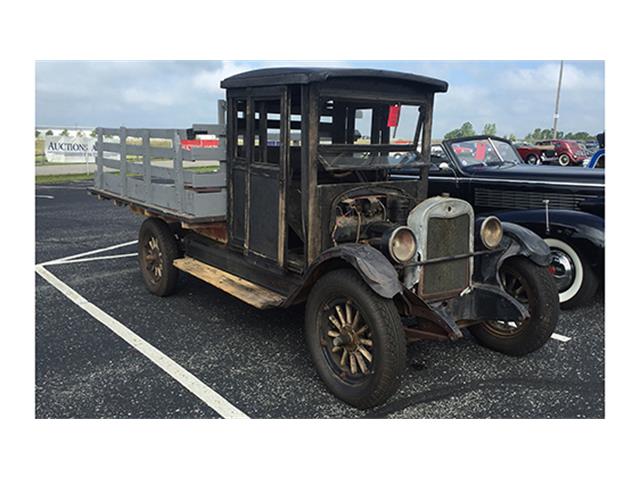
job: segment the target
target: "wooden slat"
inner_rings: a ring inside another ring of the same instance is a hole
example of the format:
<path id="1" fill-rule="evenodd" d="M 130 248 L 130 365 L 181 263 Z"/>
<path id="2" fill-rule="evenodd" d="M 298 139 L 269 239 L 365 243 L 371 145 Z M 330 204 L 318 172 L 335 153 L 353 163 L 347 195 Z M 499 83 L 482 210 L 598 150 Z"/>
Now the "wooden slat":
<path id="1" fill-rule="evenodd" d="M 96 144 L 97 152 L 96 160 L 97 164 L 96 169 L 95 183 L 96 187 L 101 189 L 105 186 L 103 182 L 104 166 L 103 161 L 104 163 L 103 134 L 103 129 L 98 127 L 96 131 L 97 135 L 97 140 Z"/>
<path id="2" fill-rule="evenodd" d="M 221 140 L 219 147 L 213 148 L 193 148 L 189 151 L 187 150 L 183 150 L 183 159 L 189 161 L 213 161 L 226 162 L 226 143 Z"/>
<path id="3" fill-rule="evenodd" d="M 111 159 L 107 158 L 103 158 L 102 161 L 103 166 L 109 168 L 120 170 L 120 160 Z"/>
<path id="4" fill-rule="evenodd" d="M 150 146 L 148 152 L 151 158 L 164 158 L 171 159 L 174 155 L 174 149 L 170 147 L 160 147 Z M 127 155 L 136 155 L 143 156 L 146 150 L 144 145 L 140 145 L 126 144 L 126 149 Z M 121 144 L 119 143 L 103 142 L 103 150 L 107 152 L 117 153 L 121 153 Z"/>
<path id="5" fill-rule="evenodd" d="M 226 133 L 226 126 L 219 124 L 193 124 L 192 129 L 199 133 L 204 132 L 204 134 L 220 136 L 224 136 Z"/>
<path id="6" fill-rule="evenodd" d="M 142 137 L 148 133 L 150 138 L 173 139 L 176 132 L 176 129 L 156 129 L 150 128 L 148 129 L 127 129 L 127 135 L 131 137 Z"/>
<path id="7" fill-rule="evenodd" d="M 174 149 L 169 147 L 162 147 L 148 146 L 148 152 L 150 158 L 164 158 L 169 159 L 173 158 L 174 154 Z M 143 156 L 147 150 L 147 148 L 143 145 L 135 145 L 127 144 L 127 155 L 136 155 Z"/>
<path id="8" fill-rule="evenodd" d="M 120 143 L 104 142 L 103 143 L 103 151 L 105 152 L 120 153 Z"/>
<path id="9" fill-rule="evenodd" d="M 220 171 L 213 173 L 203 173 L 191 172 L 185 169 L 184 175 L 185 183 L 189 183 L 192 187 L 197 188 L 215 187 L 219 188 L 226 187 L 226 175 L 225 171 Z"/>
<path id="10" fill-rule="evenodd" d="M 284 302 L 285 297 L 279 294 L 229 273 L 189 257 L 174 260 L 175 267 L 196 277 L 253 306 L 260 309 L 264 309 L 279 306 Z"/>
<path id="11" fill-rule="evenodd" d="M 125 127 L 120 127 L 120 167 L 121 189 L 121 195 L 124 196 L 128 193 L 127 186 L 127 178 L 128 162 L 126 161 L 127 155 L 126 146 L 126 136 L 127 136 Z"/>
<path id="12" fill-rule="evenodd" d="M 102 128 L 102 132 L 104 136 L 119 136 L 120 132 L 120 129 L 118 128 Z"/>

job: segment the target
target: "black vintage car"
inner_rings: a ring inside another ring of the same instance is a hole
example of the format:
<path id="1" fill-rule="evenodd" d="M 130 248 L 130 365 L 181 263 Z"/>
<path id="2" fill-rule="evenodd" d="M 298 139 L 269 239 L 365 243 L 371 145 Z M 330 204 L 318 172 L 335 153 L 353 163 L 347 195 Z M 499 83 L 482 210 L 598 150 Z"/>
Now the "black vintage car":
<path id="1" fill-rule="evenodd" d="M 495 215 L 502 220 L 525 226 L 542 237 L 551 248 L 553 257 L 551 269 L 558 287 L 561 306 L 568 308 L 581 304 L 592 298 L 604 273 L 604 172 L 585 169 L 569 169 L 553 166 L 534 166 L 525 164 L 509 140 L 497 137 L 476 136 L 450 140 L 433 145 L 429 177 L 429 195 L 448 195 L 464 199 L 473 205 L 475 211 L 479 216 Z M 412 171 L 403 171 L 404 174 L 412 175 Z"/>
<path id="2" fill-rule="evenodd" d="M 331 392 L 352 405 L 366 409 L 385 401 L 398 387 L 405 363 L 406 340 L 457 340 L 467 328 L 483 346 L 517 357 L 539 349 L 552 335 L 558 318 L 558 292 L 548 269 L 552 255 L 547 245 L 531 231 L 491 216 L 477 221 L 470 203 L 458 198 L 427 196 L 432 117 L 434 94 L 448 90 L 446 82 L 417 75 L 366 69 L 291 69 L 261 69 L 227 78 L 221 84 L 227 91 L 226 124 L 195 129 L 218 133 L 222 151 L 191 152 L 192 160 L 201 154 L 220 161 L 220 168 L 212 174 L 184 170 L 181 140 L 190 132 L 142 129 L 99 129 L 95 195 L 113 200 L 149 217 L 140 225 L 139 264 L 145 285 L 154 295 L 167 296 L 176 289 L 179 270 L 195 276 L 258 308 L 285 307 L 306 301 L 305 332 L 312 361 Z M 416 168 L 418 178 L 391 178 L 391 172 L 404 167 Z M 153 157 L 173 158 L 173 170 L 152 164 Z M 158 147 L 149 139 L 168 136 L 174 148 Z M 128 162 L 129 155 L 142 155 L 142 162 Z M 118 135 L 119 143 L 109 142 L 105 135 Z M 127 141 L 131 136 L 140 138 L 137 145 Z M 403 135 L 402 141 L 393 137 L 397 130 Z M 118 161 L 103 152 L 119 155 Z"/>

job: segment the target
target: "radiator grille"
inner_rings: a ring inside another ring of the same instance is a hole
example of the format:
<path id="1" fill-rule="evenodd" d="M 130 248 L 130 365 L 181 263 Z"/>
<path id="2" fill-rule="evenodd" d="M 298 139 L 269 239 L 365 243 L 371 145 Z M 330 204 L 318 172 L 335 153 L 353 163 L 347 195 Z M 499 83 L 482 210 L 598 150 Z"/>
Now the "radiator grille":
<path id="1" fill-rule="evenodd" d="M 538 209 L 545 208 L 544 200 L 549 200 L 549 207 L 561 209 L 580 210 L 580 205 L 584 200 L 597 198 L 597 195 L 576 195 L 569 193 L 547 193 L 531 191 L 490 189 L 482 188 L 475 188 L 475 207 L 486 207 L 494 209 Z"/>
<path id="2" fill-rule="evenodd" d="M 469 240 L 470 230 L 470 218 L 467 214 L 453 218 L 429 218 L 426 250 L 427 256 L 426 260 L 470 253 Z M 469 278 L 469 258 L 426 264 L 423 269 L 422 290 L 422 296 L 432 297 L 451 292 L 460 291 L 468 286 Z"/>

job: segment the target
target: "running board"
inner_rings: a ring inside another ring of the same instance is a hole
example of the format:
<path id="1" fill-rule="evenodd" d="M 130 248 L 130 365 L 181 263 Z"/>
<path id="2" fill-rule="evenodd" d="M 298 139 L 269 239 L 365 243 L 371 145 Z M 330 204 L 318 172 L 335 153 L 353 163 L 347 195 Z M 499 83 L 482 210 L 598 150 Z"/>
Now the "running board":
<path id="1" fill-rule="evenodd" d="M 229 273 L 192 258 L 188 257 L 178 259 L 174 260 L 174 266 L 180 270 L 190 274 L 255 307 L 261 309 L 276 307 L 284 303 L 286 297 Z"/>

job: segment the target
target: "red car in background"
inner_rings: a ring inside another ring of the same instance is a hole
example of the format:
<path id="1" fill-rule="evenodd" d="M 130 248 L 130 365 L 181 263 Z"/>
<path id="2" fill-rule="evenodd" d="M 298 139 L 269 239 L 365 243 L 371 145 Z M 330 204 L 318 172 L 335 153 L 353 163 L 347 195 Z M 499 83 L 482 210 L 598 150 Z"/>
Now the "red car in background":
<path id="1" fill-rule="evenodd" d="M 536 142 L 536 146 L 543 147 L 553 146 L 555 150 L 555 154 L 558 158 L 558 163 L 562 166 L 577 165 L 582 166 L 584 161 L 588 156 L 581 145 L 577 141 L 556 139 L 557 140 L 542 140 Z"/>
<path id="2" fill-rule="evenodd" d="M 528 164 L 535 165 L 543 162 L 546 158 L 555 156 L 555 149 L 552 147 L 543 148 L 545 147 L 535 146 L 529 143 L 523 142 L 518 142 L 513 144 L 524 162 Z"/>

